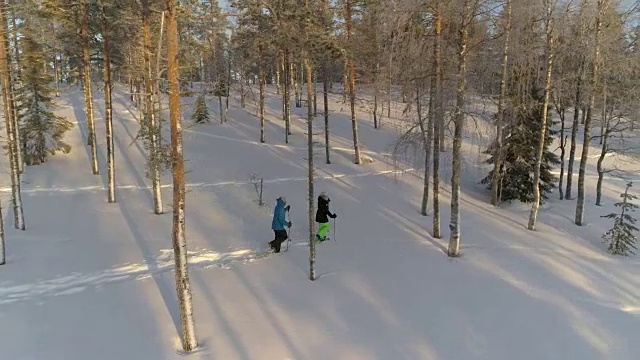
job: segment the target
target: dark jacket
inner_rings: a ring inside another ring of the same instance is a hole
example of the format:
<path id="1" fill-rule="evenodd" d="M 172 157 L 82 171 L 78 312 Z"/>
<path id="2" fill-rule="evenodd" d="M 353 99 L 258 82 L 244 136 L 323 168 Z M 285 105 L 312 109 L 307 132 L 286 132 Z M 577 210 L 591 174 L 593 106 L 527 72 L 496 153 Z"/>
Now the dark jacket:
<path id="1" fill-rule="evenodd" d="M 318 208 L 316 214 L 316 222 L 321 223 L 327 223 L 329 222 L 328 218 L 330 217 L 332 218 L 336 218 L 336 215 L 330 212 L 329 207 L 329 203 L 330 199 L 325 200 L 321 197 L 318 197 Z"/>

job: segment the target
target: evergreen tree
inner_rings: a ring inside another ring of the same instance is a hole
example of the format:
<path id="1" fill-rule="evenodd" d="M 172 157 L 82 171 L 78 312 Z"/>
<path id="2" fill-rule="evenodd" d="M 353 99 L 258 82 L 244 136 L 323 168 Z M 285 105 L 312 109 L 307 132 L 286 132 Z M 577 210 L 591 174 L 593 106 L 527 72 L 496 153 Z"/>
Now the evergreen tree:
<path id="1" fill-rule="evenodd" d="M 503 162 L 500 167 L 501 175 L 499 194 L 501 201 L 511 201 L 515 199 L 525 203 L 530 203 L 534 201 L 533 177 L 539 138 L 541 129 L 539 124 L 543 111 L 543 95 L 533 89 L 526 100 L 519 99 L 505 106 L 504 113 L 504 120 L 506 124 L 504 131 L 503 148 Z M 560 162 L 558 158 L 548 147 L 553 141 L 554 131 L 549 131 L 553 121 L 548 117 L 548 130 L 546 136 L 540 173 L 540 181 L 541 203 L 548 198 L 548 194 L 554 189 L 556 178 L 551 172 L 552 167 Z M 496 145 L 494 141 L 484 153 L 492 155 L 485 163 L 493 164 Z M 492 170 L 487 177 L 481 180 L 481 184 L 488 184 L 490 189 L 494 170 Z"/>
<path id="2" fill-rule="evenodd" d="M 206 104 L 204 95 L 201 95 L 197 98 L 195 106 L 195 110 L 192 116 L 192 120 L 196 123 L 202 123 L 209 122 L 210 118 L 208 110 Z"/>
<path id="3" fill-rule="evenodd" d="M 66 153 L 70 152 L 71 147 L 63 141 L 64 133 L 73 127 L 72 123 L 66 119 L 56 115 L 49 110 L 55 106 L 51 99 L 51 94 L 55 91 L 51 86 L 54 78 L 44 70 L 43 64 L 47 63 L 43 46 L 36 41 L 29 26 L 26 26 L 23 42 L 22 73 L 23 86 L 20 90 L 17 99 L 20 121 L 20 125 L 25 144 L 25 161 L 27 165 L 36 165 L 46 162 L 48 155 L 52 155 L 59 151 Z"/>
<path id="4" fill-rule="evenodd" d="M 603 216 L 605 218 L 614 219 L 614 226 L 602 236 L 604 243 L 609 243 L 608 251 L 614 255 L 619 255 L 628 256 L 636 253 L 631 249 L 637 249 L 635 245 L 637 238 L 633 233 L 639 230 L 634 224 L 638 221 L 629 214 L 639 207 L 630 201 L 636 200 L 638 196 L 629 193 L 629 188 L 632 187 L 632 182 L 628 183 L 624 193 L 620 195 L 623 200 L 615 204 L 616 207 L 621 208 L 621 214 L 613 213 Z"/>

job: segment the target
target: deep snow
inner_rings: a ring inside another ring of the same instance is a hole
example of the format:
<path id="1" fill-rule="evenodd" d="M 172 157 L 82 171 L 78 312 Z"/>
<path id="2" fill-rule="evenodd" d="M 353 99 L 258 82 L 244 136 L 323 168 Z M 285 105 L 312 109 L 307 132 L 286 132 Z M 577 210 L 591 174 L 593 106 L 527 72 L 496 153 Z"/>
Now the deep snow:
<path id="1" fill-rule="evenodd" d="M 599 216 L 609 213 L 625 183 L 614 178 L 605 181 L 603 208 L 594 207 L 596 144 L 588 161 L 586 227 L 573 226 L 575 201 L 558 201 L 556 193 L 540 211 L 536 232 L 526 230 L 529 205 L 511 204 L 498 209 L 488 206 L 488 193 L 477 181 L 487 173 L 480 151 L 491 139 L 490 125 L 469 121 L 465 147 L 465 171 L 462 200 L 462 258 L 450 259 L 445 256 L 449 215 L 449 152 L 443 154 L 442 215 L 443 240 L 430 238 L 432 216 L 422 217 L 418 212 L 422 186 L 420 157 L 405 156 L 403 164 L 391 162 L 392 146 L 404 127 L 400 119 L 386 120 L 382 129 L 374 129 L 369 115 L 360 113 L 360 137 L 367 162 L 354 166 L 349 120 L 339 95 L 332 96 L 332 165 L 325 165 L 321 116 L 317 116 L 316 190 L 330 193 L 332 210 L 338 214 L 335 240 L 317 246 L 317 282 L 308 281 L 306 146 L 305 110 L 293 107 L 291 143 L 285 144 L 278 97 L 272 93 L 268 98 L 267 144 L 259 144 L 259 124 L 252 101 L 244 110 L 232 98 L 228 124 L 219 124 L 216 98 L 208 100 L 212 123 L 196 126 L 189 121 L 193 97 L 183 100 L 185 151 L 187 161 L 187 232 L 196 326 L 200 347 L 191 355 L 179 350 L 179 319 L 172 268 L 170 175 L 162 180 L 166 214 L 153 215 L 149 180 L 145 178 L 144 148 L 133 140 L 138 128 L 136 111 L 122 88 L 114 92 L 117 204 L 106 203 L 106 166 L 102 94 L 96 96 L 101 176 L 91 176 L 81 90 L 71 87 L 61 96 L 59 113 L 76 123 L 65 139 L 73 146 L 71 154 L 53 156 L 48 164 L 28 168 L 22 184 L 27 232 L 13 230 L 5 175 L 3 193 L 8 263 L 0 268 L 0 359 L 97 359 L 430 359 L 457 360 L 480 359 L 636 359 L 640 349 L 640 258 L 612 258 L 599 238 L 612 224 Z M 291 206 L 292 242 L 289 252 L 257 258 L 272 238 L 270 223 L 274 199 L 285 194 Z M 265 177 L 265 206 L 259 208 L 250 178 L 253 172 Z M 632 171 L 638 162 L 623 163 Z"/>

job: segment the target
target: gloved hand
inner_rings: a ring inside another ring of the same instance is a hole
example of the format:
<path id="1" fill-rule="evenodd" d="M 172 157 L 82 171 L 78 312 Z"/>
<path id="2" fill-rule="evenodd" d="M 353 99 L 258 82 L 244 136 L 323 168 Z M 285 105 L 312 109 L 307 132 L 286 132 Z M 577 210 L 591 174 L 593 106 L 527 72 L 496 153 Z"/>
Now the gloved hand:
<path id="1" fill-rule="evenodd" d="M 292 226 L 292 222 L 288 222 L 288 227 L 290 228 Z"/>
<path id="2" fill-rule="evenodd" d="M 285 207 L 285 211 L 289 211 L 290 209 L 290 205 L 288 205 Z"/>
<path id="3" fill-rule="evenodd" d="M 335 213 L 331 216 L 330 217 L 334 219 L 337 217 L 337 214 Z"/>

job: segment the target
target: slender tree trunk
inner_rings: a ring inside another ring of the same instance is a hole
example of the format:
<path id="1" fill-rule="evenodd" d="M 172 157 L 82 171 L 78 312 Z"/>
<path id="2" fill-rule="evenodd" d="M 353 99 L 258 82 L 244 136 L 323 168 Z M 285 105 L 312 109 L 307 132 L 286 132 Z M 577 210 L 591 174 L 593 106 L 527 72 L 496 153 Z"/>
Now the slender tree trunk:
<path id="1" fill-rule="evenodd" d="M 442 8 L 442 0 L 436 0 L 436 4 L 434 49 L 435 86 L 433 90 L 434 102 L 434 127 L 433 150 L 433 220 L 432 237 L 437 238 L 441 238 L 440 225 L 439 188 L 440 137 L 440 127 L 442 127 L 444 122 L 444 114 L 442 93 L 443 85 L 442 33 L 442 20 L 443 15 Z"/>
<path id="2" fill-rule="evenodd" d="M 292 75 L 290 67 L 291 67 L 291 57 L 289 49 L 285 49 L 285 84 L 284 88 L 285 102 L 285 143 L 289 144 L 289 137 L 291 134 L 290 124 L 291 114 L 291 88 L 292 82 L 291 75 Z"/>
<path id="3" fill-rule="evenodd" d="M 259 102 L 260 124 L 260 142 L 265 144 L 265 80 L 263 60 L 263 51 L 261 46 L 259 46 L 259 61 L 258 65 L 259 97 Z"/>
<path id="4" fill-rule="evenodd" d="M 4 7 L 0 6 L 0 81 L 2 85 L 3 108 L 4 112 L 7 136 L 8 153 L 10 166 L 12 195 L 12 203 L 14 215 L 14 226 L 16 229 L 25 230 L 25 225 L 22 205 L 20 176 L 18 163 L 19 159 L 18 155 L 19 151 L 18 139 L 16 135 L 16 128 L 18 123 L 14 117 L 15 115 L 14 108 L 16 104 L 12 101 L 11 86 L 12 79 L 11 79 L 10 56 L 8 44 L 8 34 L 4 14 Z"/>
<path id="5" fill-rule="evenodd" d="M 466 91 L 467 61 L 468 50 L 467 46 L 469 27 L 472 26 L 473 16 L 471 2 L 474 0 L 464 0 L 462 22 L 461 20 L 458 60 L 458 85 L 456 93 L 456 104 L 454 112 L 454 135 L 452 151 L 451 204 L 450 237 L 448 249 L 448 256 L 453 257 L 459 256 L 460 238 L 460 178 L 462 170 L 461 152 L 462 140 L 462 134 L 464 127 L 465 114 L 464 110 Z"/>
<path id="6" fill-rule="evenodd" d="M 291 65 L 290 70 L 292 75 L 294 91 L 295 103 L 296 108 L 298 108 L 302 107 L 301 101 L 301 97 L 302 95 L 300 89 L 300 84 L 302 80 L 300 77 L 299 69 L 299 65 L 295 64 L 293 61 L 289 64 Z"/>
<path id="7" fill-rule="evenodd" d="M 241 78 L 239 82 L 240 85 L 241 107 L 243 110 L 246 106 L 245 92 L 244 85 L 246 73 L 244 63 L 241 68 Z M 279 93 L 279 88 L 278 90 L 278 95 Z"/>
<path id="8" fill-rule="evenodd" d="M 328 93 L 328 75 L 329 71 L 327 66 L 325 63 L 323 70 L 323 94 L 324 116 L 324 124 L 325 146 L 326 164 L 331 164 L 330 157 L 330 149 L 329 116 Z"/>
<path id="9" fill-rule="evenodd" d="M 572 189 L 573 169 L 575 160 L 576 146 L 576 138 L 578 130 L 580 115 L 580 109 L 582 85 L 584 74 L 585 64 L 583 59 L 580 64 L 576 84 L 576 88 L 574 110 L 572 128 L 571 137 L 571 141 L 568 165 L 567 168 L 567 182 L 565 194 L 565 199 L 570 200 L 572 196 Z"/>
<path id="10" fill-rule="evenodd" d="M 501 199 L 500 189 L 502 165 L 504 156 L 503 149 L 504 105 L 506 94 L 508 75 L 508 67 L 512 14 L 512 0 L 507 0 L 505 10 L 506 22 L 505 27 L 502 60 L 502 71 L 500 83 L 500 93 L 498 101 L 498 106 L 496 120 L 496 147 L 494 155 L 494 168 L 491 185 L 492 193 L 491 203 L 495 206 L 499 206 Z"/>
<path id="11" fill-rule="evenodd" d="M 313 113 L 314 117 L 316 117 L 318 112 L 317 109 L 317 88 L 316 84 L 317 82 L 317 74 L 314 70 L 313 77 Z"/>
<path id="12" fill-rule="evenodd" d="M 609 4 L 609 0 L 597 0 L 597 12 L 595 25 L 594 54 L 590 82 L 590 91 L 589 100 L 584 127 L 584 132 L 583 145 L 579 171 L 578 186 L 578 195 L 575 219 L 575 225 L 583 226 L 585 198 L 585 178 L 591 135 L 591 126 L 593 109 L 595 105 L 596 87 L 599 74 L 600 50 L 600 40 L 602 28 L 602 19 Z"/>
<path id="13" fill-rule="evenodd" d="M 6 60 L 10 69 L 8 75 L 9 82 L 7 95 L 8 94 L 9 107 L 11 110 L 13 115 L 11 119 L 12 123 L 13 134 L 15 141 L 16 151 L 15 155 L 17 164 L 18 174 L 24 174 L 24 158 L 23 154 L 26 143 L 20 134 L 21 133 L 20 122 L 20 118 L 15 96 L 17 92 L 16 86 L 21 76 L 20 72 L 19 53 L 17 46 L 14 46 L 15 50 L 15 61 L 17 70 L 14 75 L 12 68 L 12 60 L 11 45 L 9 39 L 9 30 L 8 23 L 3 21 L 0 25 L 3 26 L 6 35 L 5 40 L 7 50 L 6 55 Z M 13 43 L 17 45 L 17 31 L 15 21 L 15 11 L 12 16 L 13 26 Z"/>
<path id="14" fill-rule="evenodd" d="M 189 279 L 187 251 L 185 228 L 185 184 L 180 100 L 177 14 L 178 10 L 178 4 L 176 0 L 167 0 L 167 48 L 169 91 L 169 101 L 171 125 L 171 134 L 173 173 L 173 224 L 172 237 L 174 252 L 176 288 L 180 310 L 182 333 L 182 343 L 184 351 L 193 351 L 197 346 L 193 313 L 191 290 Z"/>
<path id="15" fill-rule="evenodd" d="M 374 97 L 373 114 L 374 128 L 377 129 L 379 128 L 378 112 L 379 92 L 379 87 L 378 80 L 380 68 L 380 62 L 378 61 L 377 60 L 374 75 Z"/>
<path id="16" fill-rule="evenodd" d="M 149 133 L 149 156 L 148 160 L 152 184 L 152 188 L 154 203 L 154 214 L 163 214 L 163 208 L 161 188 L 160 169 L 159 170 L 161 159 L 158 153 L 159 147 L 160 129 L 154 109 L 154 104 L 152 95 L 153 91 L 152 79 L 151 62 L 150 58 L 152 51 L 151 45 L 150 22 L 150 17 L 151 13 L 149 0 L 142 0 L 143 51 L 145 96 L 145 113 L 146 123 Z M 158 104 L 160 103 L 158 93 Z"/>
<path id="17" fill-rule="evenodd" d="M 604 132 L 602 136 L 603 137 L 601 151 L 600 155 L 597 162 L 597 167 L 598 177 L 596 189 L 596 205 L 601 207 L 602 190 L 603 178 L 605 171 L 603 167 L 603 162 L 609 150 L 608 146 L 608 141 L 610 136 L 611 130 L 609 127 L 609 122 L 606 117 L 606 114 L 603 110 L 603 120 L 602 120 L 605 124 L 605 128 Z"/>
<path id="18" fill-rule="evenodd" d="M 4 224 L 4 219 L 2 211 L 2 206 L 0 202 L 0 265 L 5 265 L 6 263 L 5 239 Z"/>
<path id="19" fill-rule="evenodd" d="M 607 94 L 606 81 L 603 81 L 602 88 L 602 95 L 603 99 L 602 106 L 600 135 L 599 144 L 602 145 L 604 140 L 605 139 L 603 139 L 605 131 L 606 116 L 607 106 Z"/>
<path id="20" fill-rule="evenodd" d="M 58 56 L 56 41 L 55 23 L 53 21 L 50 26 L 52 35 L 52 50 L 54 55 L 53 57 L 54 75 L 56 86 L 56 94 L 55 92 L 56 97 L 60 97 L 60 83 L 58 67 L 58 63 L 57 54 Z"/>
<path id="21" fill-rule="evenodd" d="M 104 74 L 104 91 L 105 111 L 106 131 L 107 153 L 108 188 L 108 203 L 116 203 L 115 174 L 114 147 L 112 112 L 112 87 L 111 78 L 109 32 L 107 16 L 107 11 L 103 1 L 101 1 L 102 9 L 102 36 L 103 52 Z"/>
<path id="22" fill-rule="evenodd" d="M 534 198 L 529 218 L 528 229 L 532 231 L 536 229 L 535 228 L 539 206 L 541 201 L 540 182 L 541 167 L 543 160 L 546 136 L 548 125 L 548 110 L 549 106 L 552 81 L 552 72 L 554 56 L 553 43 L 552 12 L 553 14 L 552 0 L 545 0 L 546 13 L 545 22 L 546 43 L 545 48 L 545 55 L 547 63 L 543 108 L 542 117 L 540 120 L 540 129 L 539 140 L 534 171 L 533 187 L 534 193 Z"/>
<path id="23" fill-rule="evenodd" d="M 559 199 L 562 200 L 564 199 L 563 183 L 564 179 L 565 167 L 566 142 L 567 138 L 564 134 L 565 134 L 565 122 L 566 118 L 565 114 L 565 110 L 566 109 L 562 108 L 558 110 L 559 116 L 561 120 L 560 139 L 560 148 L 561 152 L 560 157 L 560 173 L 558 189 L 559 191 Z"/>
<path id="24" fill-rule="evenodd" d="M 348 58 L 346 54 L 345 57 L 344 61 L 343 82 L 343 87 L 342 91 L 343 101 L 345 103 L 347 102 L 348 88 L 348 81 L 349 73 Z"/>
<path id="25" fill-rule="evenodd" d="M 282 64 L 283 62 L 282 55 L 279 54 L 278 58 L 276 62 L 276 88 L 277 94 L 281 94 L 281 69 L 283 65 Z"/>
<path id="26" fill-rule="evenodd" d="M 361 162 L 358 135 L 358 125 L 355 110 L 355 100 L 356 96 L 355 91 L 355 79 L 356 75 L 354 62 L 353 59 L 353 55 L 348 53 L 347 56 L 347 65 L 349 73 L 349 95 L 351 115 L 352 128 L 354 148 L 355 155 L 354 156 L 354 164 L 360 164 Z M 352 20 L 352 0 L 347 0 L 345 6 L 345 18 L 347 29 L 347 43 L 352 43 L 352 38 L 353 27 Z"/>
<path id="27" fill-rule="evenodd" d="M 156 63 L 154 87 L 153 91 L 154 93 L 154 111 L 155 117 L 154 122 L 156 130 L 155 134 L 156 138 L 156 151 L 162 148 L 162 134 L 163 122 L 160 87 L 160 64 L 162 49 L 162 45 L 165 17 L 165 11 L 162 11 L 156 56 Z M 153 188 L 154 194 L 154 198 L 158 198 L 157 203 L 162 204 L 161 196 L 160 177 L 159 165 L 154 171 L 156 171 L 154 175 L 153 179 L 157 179 L 157 185 Z M 158 214 L 163 212 L 162 206 L 161 204 Z"/>
<path id="28" fill-rule="evenodd" d="M 422 111 L 421 94 L 420 92 L 421 84 L 416 83 L 416 104 L 418 116 L 418 120 L 421 132 L 425 154 L 425 167 L 424 171 L 423 194 L 421 206 L 421 214 L 427 217 L 427 213 L 430 189 L 429 188 L 430 174 L 432 137 L 433 135 L 431 118 L 432 114 L 428 114 L 426 128 L 425 125 L 425 120 Z M 431 100 L 429 103 L 431 108 Z"/>
<path id="29" fill-rule="evenodd" d="M 87 121 L 88 135 L 88 144 L 91 148 L 91 158 L 92 174 L 98 175 L 99 171 L 97 155 L 97 145 L 94 116 L 93 105 L 91 70 L 89 34 L 89 18 L 87 0 L 80 0 L 81 28 L 83 63 L 83 76 L 84 94 L 86 107 L 85 109 Z"/>

